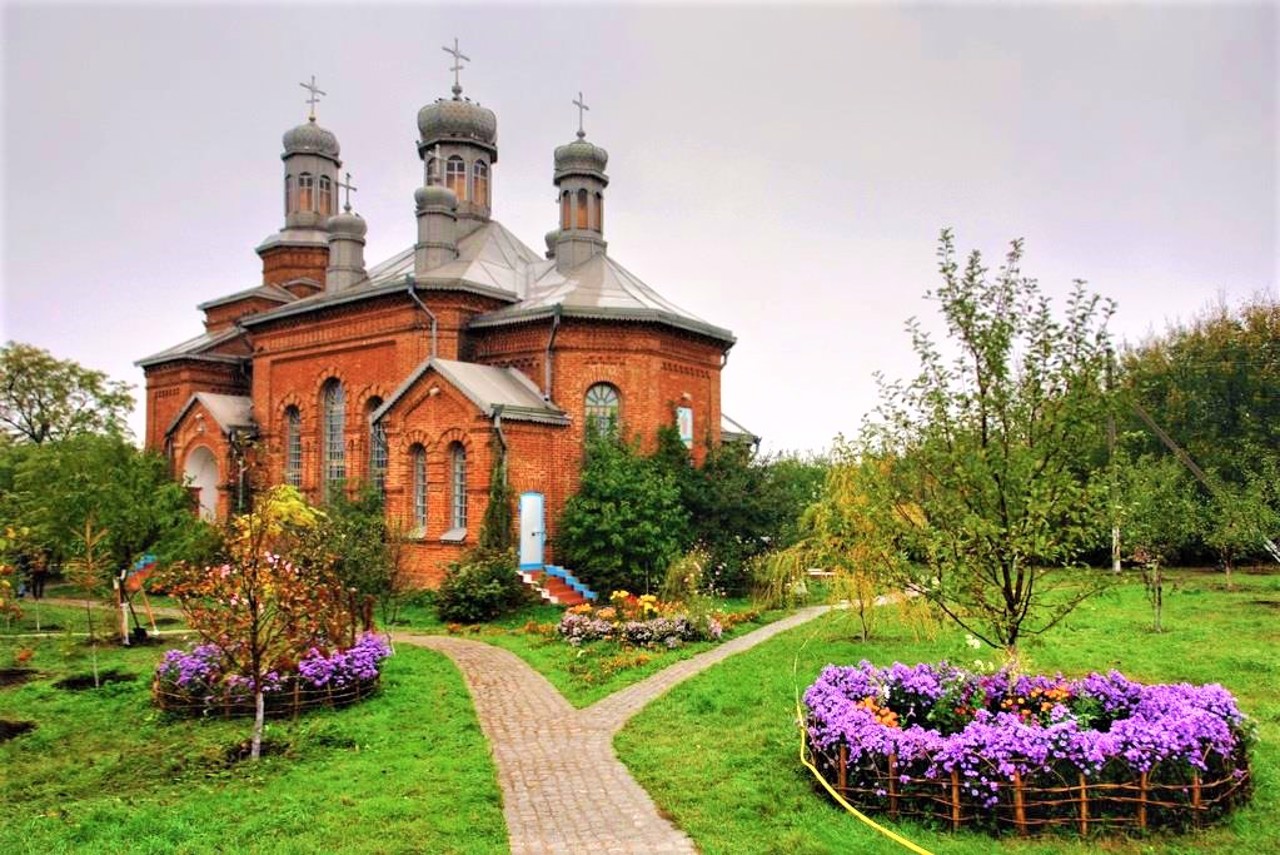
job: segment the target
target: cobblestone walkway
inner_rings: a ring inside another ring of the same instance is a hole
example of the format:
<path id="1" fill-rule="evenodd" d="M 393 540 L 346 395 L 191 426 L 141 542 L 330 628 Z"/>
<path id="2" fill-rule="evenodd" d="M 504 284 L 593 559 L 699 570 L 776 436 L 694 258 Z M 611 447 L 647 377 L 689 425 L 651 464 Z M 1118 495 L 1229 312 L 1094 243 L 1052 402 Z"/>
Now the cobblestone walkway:
<path id="1" fill-rule="evenodd" d="M 574 709 L 545 678 L 510 652 L 480 642 L 450 637 L 398 634 L 395 641 L 427 647 L 449 655 L 463 672 L 482 728 L 491 745 L 502 793 L 512 855 L 660 855 L 698 852 L 691 839 L 659 814 L 655 805 L 613 753 L 612 738 L 627 720 L 668 689 L 722 660 L 818 616 L 827 608 L 812 606 L 668 668 L 583 710 Z"/>

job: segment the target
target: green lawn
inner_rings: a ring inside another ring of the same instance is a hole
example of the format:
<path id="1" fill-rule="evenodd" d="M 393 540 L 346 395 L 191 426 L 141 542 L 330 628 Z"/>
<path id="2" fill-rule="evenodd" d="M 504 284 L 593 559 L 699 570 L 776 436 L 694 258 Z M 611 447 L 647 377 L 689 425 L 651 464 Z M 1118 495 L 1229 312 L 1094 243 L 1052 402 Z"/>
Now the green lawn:
<path id="1" fill-rule="evenodd" d="M 819 792 L 797 759 L 799 737 L 792 721 L 795 699 L 827 663 L 935 661 L 944 658 L 969 663 L 977 654 L 963 644 L 963 634 L 944 625 L 935 640 L 916 640 L 886 612 L 878 638 L 867 644 L 856 643 L 856 628 L 849 614 L 832 614 L 731 659 L 681 685 L 639 714 L 615 740 L 618 754 L 664 811 L 692 836 L 704 853 L 785 853 L 791 855 L 829 853 L 900 853 L 908 851 L 869 830 Z M 995 840 L 984 835 L 943 833 L 904 823 L 895 828 L 937 855 L 1122 853 L 1126 854 L 1280 853 L 1280 575 L 1235 575 L 1236 591 L 1226 591 L 1220 574 L 1184 571 L 1175 573 L 1166 599 L 1164 635 L 1149 633 L 1150 612 L 1140 587 L 1117 588 L 1091 601 L 1040 642 L 1030 641 L 1024 649 L 1035 669 L 1073 674 L 1115 667 L 1143 681 L 1221 682 L 1237 695 L 1242 708 L 1258 722 L 1260 742 L 1253 756 L 1256 790 L 1252 804 L 1232 816 L 1224 825 L 1181 837 L 1158 836 L 1131 840 Z"/>
<path id="2" fill-rule="evenodd" d="M 88 649 L 72 639 L 0 639 L 0 667 L 9 667 L 19 649 L 35 651 L 29 665 L 42 671 L 39 680 L 0 690 L 0 719 L 36 721 L 37 729 L 0 746 L 0 853 L 189 853 L 222 852 L 303 853 L 348 852 L 505 853 L 506 833 L 493 765 L 458 671 L 444 656 L 404 645 L 386 665 L 382 692 L 369 701 L 339 712 L 312 713 L 295 722 L 269 723 L 267 737 L 285 752 L 256 764 L 227 762 L 227 753 L 249 736 L 250 722 L 174 720 L 157 713 L 149 702 L 149 676 L 164 647 L 101 648 L 103 666 L 139 675 L 137 680 L 74 693 L 53 687 L 55 679 L 89 671 Z M 62 622 L 67 611 L 48 607 L 46 613 Z"/>

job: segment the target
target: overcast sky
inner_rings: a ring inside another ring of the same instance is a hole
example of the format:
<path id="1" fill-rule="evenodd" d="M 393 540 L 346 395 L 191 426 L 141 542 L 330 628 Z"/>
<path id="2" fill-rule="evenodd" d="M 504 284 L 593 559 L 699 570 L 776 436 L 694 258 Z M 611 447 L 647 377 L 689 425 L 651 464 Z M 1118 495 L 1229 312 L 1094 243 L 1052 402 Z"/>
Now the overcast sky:
<path id="1" fill-rule="evenodd" d="M 1277 17 L 1276 4 L 1142 5 L 630 5 L 626 6 L 64 5 L 6 3 L 3 8 L 2 332 L 143 387 L 133 361 L 203 331 L 197 303 L 260 283 L 256 245 L 282 226 L 280 136 L 307 116 L 300 82 L 314 74 L 325 92 L 317 120 L 337 135 L 369 232 L 366 259 L 373 264 L 414 243 L 413 189 L 421 183 L 415 120 L 419 107 L 449 93 L 451 58 L 440 50 L 456 36 L 471 62 L 462 76 L 465 93 L 497 112 L 500 153 L 494 172 L 494 216 L 537 251 L 556 220 L 551 151 L 575 135 L 579 89 L 587 98 L 587 138 L 609 150 L 608 252 L 671 301 L 738 335 L 721 383 L 724 410 L 778 449 L 824 450 L 837 432 L 853 433 L 877 399 L 873 371 L 904 377 L 916 368 L 903 322 L 936 313 L 923 295 L 937 283 L 935 248 L 940 228 L 954 228 L 960 248 L 982 250 L 995 265 L 1014 236 L 1026 238 L 1025 270 L 1058 296 L 1078 277 L 1120 305 L 1113 329 L 1132 342 L 1221 298 L 1233 303 L 1261 291 L 1277 293 Z"/>

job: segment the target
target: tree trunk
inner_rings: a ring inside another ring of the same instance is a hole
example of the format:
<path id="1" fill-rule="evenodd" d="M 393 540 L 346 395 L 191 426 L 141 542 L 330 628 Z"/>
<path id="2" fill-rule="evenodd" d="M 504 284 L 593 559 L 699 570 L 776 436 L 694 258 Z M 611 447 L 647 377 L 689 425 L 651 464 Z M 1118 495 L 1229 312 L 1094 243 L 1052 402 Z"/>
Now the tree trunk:
<path id="1" fill-rule="evenodd" d="M 1162 585 L 1163 581 L 1162 574 L 1162 568 L 1158 565 L 1154 571 L 1153 587 L 1154 625 L 1154 630 L 1157 634 L 1162 632 L 1162 608 L 1163 592 Z"/>
<path id="2" fill-rule="evenodd" d="M 251 747 L 251 759 L 256 761 L 260 758 L 265 719 L 265 707 L 263 690 L 260 679 L 255 681 L 255 715 Z"/>

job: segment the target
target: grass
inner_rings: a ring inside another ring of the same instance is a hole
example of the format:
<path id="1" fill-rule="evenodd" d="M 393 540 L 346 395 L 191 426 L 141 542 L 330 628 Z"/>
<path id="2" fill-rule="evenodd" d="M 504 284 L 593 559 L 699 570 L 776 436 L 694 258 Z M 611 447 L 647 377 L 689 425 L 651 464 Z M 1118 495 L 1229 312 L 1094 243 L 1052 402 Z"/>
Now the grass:
<path id="1" fill-rule="evenodd" d="M 717 646 L 716 642 L 691 642 L 673 650 L 662 648 L 638 650 L 615 642 L 595 642 L 574 647 L 562 641 L 553 629 L 563 613 L 561 606 L 529 605 L 509 616 L 487 624 L 453 628 L 453 632 L 509 650 L 545 677 L 574 707 L 585 707 L 619 690 L 642 680 L 675 663 Z M 437 634 L 451 631 L 424 608 L 415 607 L 404 610 L 403 620 L 407 629 Z M 787 612 L 774 610 L 764 612 L 725 631 L 724 640 L 749 632 L 783 616 Z M 747 599 L 726 599 L 718 607 L 725 612 L 739 613 L 755 611 Z"/>
<path id="2" fill-rule="evenodd" d="M 89 648 L 71 638 L 19 639 L 0 637 L 0 667 L 9 667 L 20 649 L 33 651 L 28 665 L 42 672 L 33 682 L 0 690 L 0 719 L 35 720 L 37 729 L 0 745 L 1 853 L 304 853 L 340 851 L 356 853 L 490 853 L 506 851 L 506 832 L 494 767 L 459 673 L 447 659 L 430 651 L 404 646 L 386 664 L 381 694 L 343 711 L 311 713 L 294 722 L 268 723 L 267 739 L 281 752 L 255 764 L 227 759 L 249 737 L 250 721 L 171 719 L 154 710 L 149 701 L 149 676 L 165 646 L 99 647 L 100 666 L 139 675 L 136 680 L 74 693 L 53 688 L 57 678 L 89 672 Z M 77 611 L 45 606 L 46 615 L 73 617 Z"/>
<path id="3" fill-rule="evenodd" d="M 659 806 L 709 855 L 740 853 L 815 855 L 822 853 L 902 853 L 906 850 L 873 832 L 824 796 L 798 761 L 798 735 L 793 722 L 795 698 L 827 663 L 951 661 L 971 663 L 976 653 L 964 645 L 963 633 L 944 625 L 933 640 L 916 640 L 888 612 L 881 617 L 876 639 L 859 644 L 853 615 L 837 612 L 732 658 L 680 686 L 641 712 L 617 737 L 614 748 Z M 994 851 L 1015 855 L 1085 855 L 1100 852 L 1124 855 L 1280 852 L 1280 621 L 1280 575 L 1235 575 L 1236 590 L 1226 590 L 1221 574 L 1176 570 L 1166 593 L 1164 634 L 1150 633 L 1150 611 L 1140 586 L 1118 587 L 1086 603 L 1063 625 L 1023 647 L 1033 669 L 1074 674 L 1116 667 L 1137 680 L 1167 682 L 1219 682 L 1235 693 L 1243 710 L 1257 721 L 1260 740 L 1252 758 L 1256 789 L 1252 803 L 1231 816 L 1224 824 L 1188 835 L 1081 841 L 1062 837 L 1023 841 L 968 833 L 950 834 L 903 822 L 894 828 L 938 855 L 985 855 Z"/>

